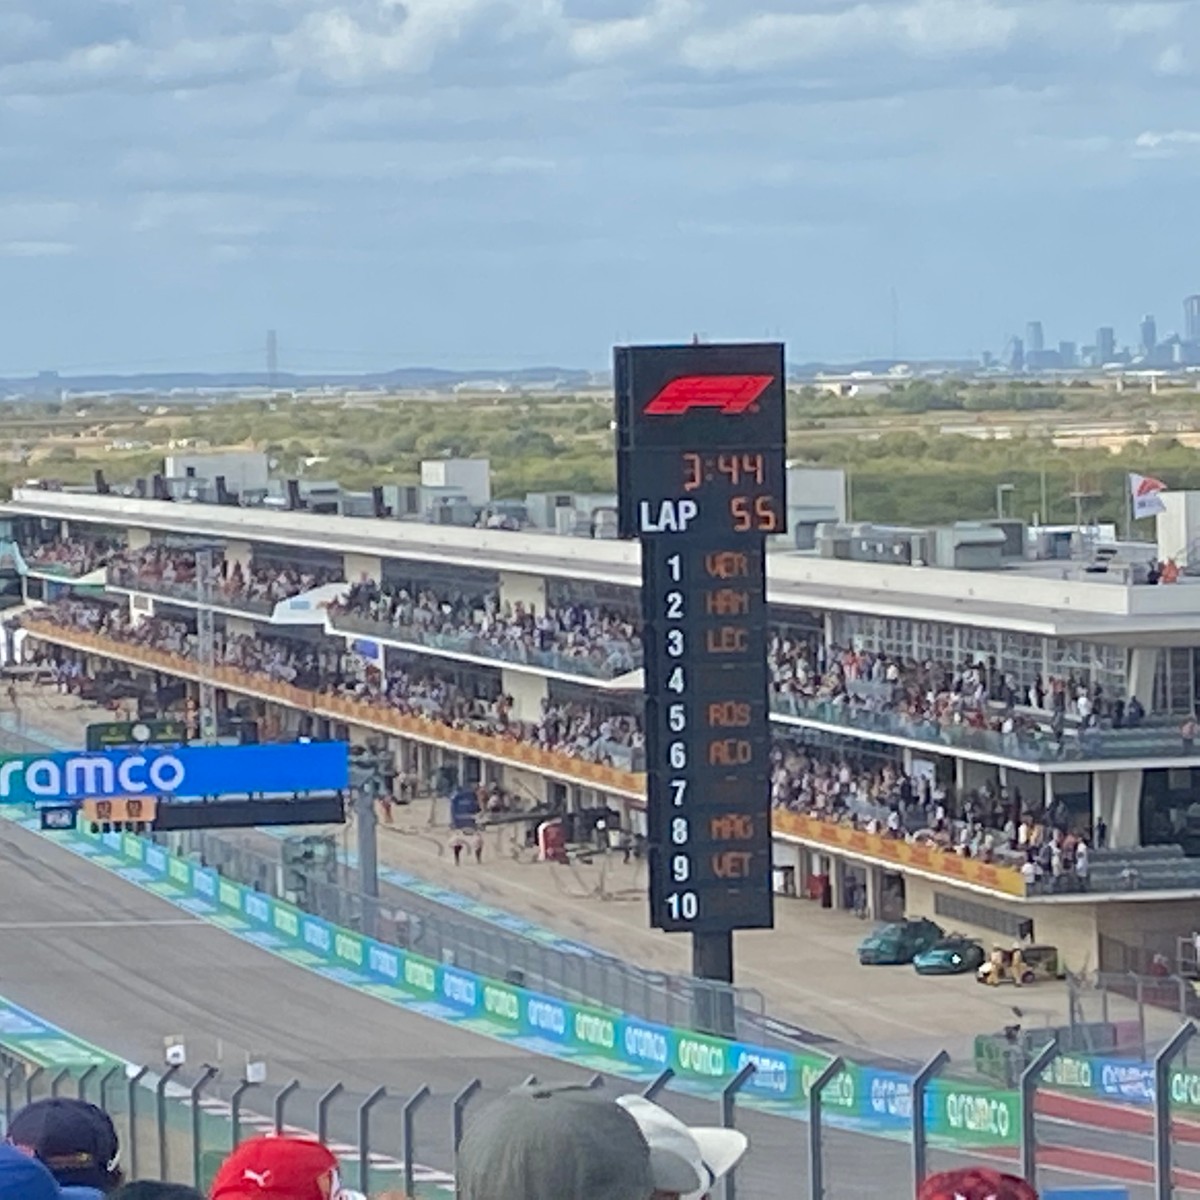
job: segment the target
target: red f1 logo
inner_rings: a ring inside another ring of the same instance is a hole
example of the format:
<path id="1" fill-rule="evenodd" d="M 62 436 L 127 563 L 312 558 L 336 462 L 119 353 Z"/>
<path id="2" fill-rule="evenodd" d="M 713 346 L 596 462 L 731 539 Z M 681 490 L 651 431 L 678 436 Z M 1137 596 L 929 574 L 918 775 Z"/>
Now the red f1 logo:
<path id="1" fill-rule="evenodd" d="M 694 408 L 714 408 L 727 415 L 736 415 L 746 412 L 774 380 L 772 375 L 714 375 L 679 377 L 668 384 L 643 408 L 646 415 L 681 415 Z"/>

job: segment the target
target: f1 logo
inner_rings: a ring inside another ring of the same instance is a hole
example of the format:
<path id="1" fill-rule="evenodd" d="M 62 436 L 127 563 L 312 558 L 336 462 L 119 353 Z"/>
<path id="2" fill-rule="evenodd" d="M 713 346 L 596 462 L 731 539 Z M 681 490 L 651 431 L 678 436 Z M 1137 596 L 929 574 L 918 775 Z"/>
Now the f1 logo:
<path id="1" fill-rule="evenodd" d="M 644 414 L 658 416 L 683 414 L 694 408 L 714 408 L 727 415 L 737 415 L 747 411 L 774 380 L 773 375 L 710 375 L 680 377 L 667 384 L 644 408 Z"/>

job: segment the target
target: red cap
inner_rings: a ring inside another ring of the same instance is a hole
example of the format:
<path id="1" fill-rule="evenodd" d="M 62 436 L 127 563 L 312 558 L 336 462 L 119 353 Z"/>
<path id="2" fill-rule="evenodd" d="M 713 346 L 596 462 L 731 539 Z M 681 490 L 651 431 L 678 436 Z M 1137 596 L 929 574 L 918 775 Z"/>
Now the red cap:
<path id="1" fill-rule="evenodd" d="M 1036 1191 L 1026 1182 L 1018 1177 L 983 1168 L 969 1168 L 944 1172 L 927 1178 L 918 1193 L 918 1200 L 1038 1200 Z"/>
<path id="2" fill-rule="evenodd" d="M 218 1169 L 211 1191 L 211 1200 L 337 1200 L 342 1194 L 338 1172 L 338 1161 L 330 1150 L 316 1141 L 278 1136 L 266 1136 L 248 1140 L 239 1145 Z"/>

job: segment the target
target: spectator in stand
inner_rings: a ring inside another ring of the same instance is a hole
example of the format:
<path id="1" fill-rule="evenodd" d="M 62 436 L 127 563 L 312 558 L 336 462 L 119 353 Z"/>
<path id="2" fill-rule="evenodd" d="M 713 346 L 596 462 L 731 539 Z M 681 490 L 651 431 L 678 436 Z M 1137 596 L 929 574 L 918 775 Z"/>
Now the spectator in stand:
<path id="1" fill-rule="evenodd" d="M 536 661 L 537 655 L 555 655 L 567 659 L 585 661 L 600 674 L 614 675 L 634 670 L 640 649 L 640 623 L 629 615 L 600 605 L 576 603 L 549 605 L 541 612 L 520 602 L 502 602 L 498 591 L 469 594 L 447 590 L 411 589 L 399 583 L 364 580 L 352 585 L 343 599 L 330 605 L 332 617 L 344 616 L 387 630 L 397 637 L 423 641 L 430 638 L 463 638 L 466 650 L 511 661 Z"/>
<path id="2" fill-rule="evenodd" d="M 917 1200 L 1038 1200 L 1037 1192 L 1031 1185 L 1018 1177 L 983 1168 L 968 1168 L 939 1173 L 927 1178 L 919 1189 Z"/>
<path id="3" fill-rule="evenodd" d="M 117 554 L 119 547 L 115 539 L 103 538 L 88 540 L 69 538 L 60 538 L 46 543 L 38 543 L 22 549 L 22 556 L 34 567 L 58 567 L 70 576 L 81 576 L 99 568 Z"/>
<path id="4" fill-rule="evenodd" d="M 60 1200 L 62 1194 L 54 1178 L 42 1163 L 32 1156 L 11 1145 L 0 1145 L 0 1200 Z"/>
<path id="5" fill-rule="evenodd" d="M 361 1194 L 343 1186 L 337 1157 L 318 1141 L 284 1136 L 267 1135 L 248 1140 L 240 1144 L 218 1169 L 210 1193 L 211 1200 L 364 1200 Z"/>
<path id="6" fill-rule="evenodd" d="M 617 1103 L 580 1087 L 535 1086 L 518 1088 L 483 1107 L 467 1126 L 460 1148 L 457 1173 L 459 1200 L 650 1200 L 661 1191 L 671 1196 L 692 1191 L 698 1175 L 689 1163 L 663 1155 L 656 1160 L 634 1117 Z"/>
<path id="7" fill-rule="evenodd" d="M 7 1141 L 43 1162 L 59 1184 L 64 1200 L 99 1200 L 122 1184 L 122 1175 L 119 1164 L 119 1144 L 112 1120 L 103 1110 L 85 1101 L 69 1098 L 49 1098 L 32 1102 L 13 1116 L 7 1132 Z"/>

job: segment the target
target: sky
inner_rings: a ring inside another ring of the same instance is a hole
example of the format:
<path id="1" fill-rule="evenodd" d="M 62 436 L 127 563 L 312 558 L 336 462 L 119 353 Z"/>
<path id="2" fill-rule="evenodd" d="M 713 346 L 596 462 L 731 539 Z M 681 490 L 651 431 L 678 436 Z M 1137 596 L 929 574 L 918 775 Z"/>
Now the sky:
<path id="1" fill-rule="evenodd" d="M 409 364 L 481 369 L 546 364 L 604 369 L 614 342 L 784 338 L 792 362 L 891 354 L 920 357 L 976 355 L 1040 318 L 1048 340 L 1088 341 L 1101 323 L 1133 342 L 1141 314 L 1153 311 L 1163 333 L 1180 327 L 1182 296 L 1200 290 L 1200 0 L 150 0 L 4 0 L 0 10 L 0 372 L 258 368 L 265 362 L 266 330 L 276 329 L 282 369 L 374 370 Z"/>

